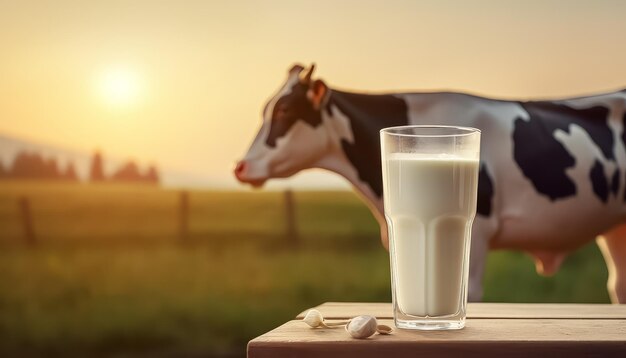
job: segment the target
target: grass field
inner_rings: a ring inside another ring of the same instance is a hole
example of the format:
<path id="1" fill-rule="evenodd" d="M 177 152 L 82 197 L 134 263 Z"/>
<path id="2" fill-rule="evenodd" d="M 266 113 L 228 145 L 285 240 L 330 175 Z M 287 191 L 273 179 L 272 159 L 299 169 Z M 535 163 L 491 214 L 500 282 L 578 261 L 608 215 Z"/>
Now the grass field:
<path id="1" fill-rule="evenodd" d="M 296 246 L 285 237 L 283 194 L 274 192 L 190 192 L 189 240 L 182 242 L 178 236 L 178 191 L 147 187 L 0 182 L 0 356 L 179 356 L 242 356 L 249 339 L 270 329 L 308 307 L 327 301 L 390 301 L 388 257 L 379 243 L 377 225 L 367 210 L 353 194 L 344 192 L 296 192 L 295 197 L 300 242 Z M 511 302 L 608 302 L 605 286 L 607 273 L 596 245 L 588 245 L 567 259 L 560 273 L 550 278 L 536 276 L 532 261 L 522 253 L 496 252 L 489 255 L 485 280 L 485 300 Z M 33 247 L 24 243 L 17 200 L 21 195 L 29 198 L 38 242 Z"/>

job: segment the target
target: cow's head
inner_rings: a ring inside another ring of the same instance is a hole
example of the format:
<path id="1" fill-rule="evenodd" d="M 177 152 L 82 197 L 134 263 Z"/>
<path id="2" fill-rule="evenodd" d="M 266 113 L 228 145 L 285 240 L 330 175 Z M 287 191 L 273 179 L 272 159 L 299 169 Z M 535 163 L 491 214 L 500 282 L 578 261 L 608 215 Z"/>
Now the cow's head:
<path id="1" fill-rule="evenodd" d="M 287 79 L 276 95 L 267 102 L 263 111 L 263 122 L 245 157 L 237 163 L 234 173 L 238 181 L 260 187 L 267 179 L 274 178 L 289 177 L 303 169 L 310 168 L 324 155 L 328 147 L 329 139 L 322 125 L 322 116 L 321 109 L 329 92 L 327 86 L 320 80 L 311 80 L 314 64 L 302 75 L 304 68 L 299 65 L 294 65 L 289 71 Z"/>

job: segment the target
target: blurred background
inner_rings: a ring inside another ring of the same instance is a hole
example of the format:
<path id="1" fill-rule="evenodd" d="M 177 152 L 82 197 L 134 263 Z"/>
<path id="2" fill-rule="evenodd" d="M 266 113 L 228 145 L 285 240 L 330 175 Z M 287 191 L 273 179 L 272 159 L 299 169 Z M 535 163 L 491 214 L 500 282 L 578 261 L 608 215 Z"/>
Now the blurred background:
<path id="1" fill-rule="evenodd" d="M 532 99 L 580 95 L 624 87 L 626 77 L 625 2 L 617 1 L 225 1 L 0 1 L 0 356 L 244 356 L 246 341 L 293 317 L 303 309 L 328 301 L 391 301 L 388 256 L 380 244 L 377 222 L 340 177 L 309 170 L 288 179 L 271 181 L 262 192 L 239 186 L 231 174 L 233 163 L 243 155 L 260 125 L 262 105 L 277 90 L 294 62 L 318 64 L 318 74 L 332 87 L 361 91 L 454 90 L 501 98 Z M 546 279 L 535 274 L 532 260 L 520 252 L 491 252 L 485 278 L 485 300 L 508 302 L 607 302 L 605 265 L 595 244 L 589 244 L 569 257 L 557 275 Z"/>

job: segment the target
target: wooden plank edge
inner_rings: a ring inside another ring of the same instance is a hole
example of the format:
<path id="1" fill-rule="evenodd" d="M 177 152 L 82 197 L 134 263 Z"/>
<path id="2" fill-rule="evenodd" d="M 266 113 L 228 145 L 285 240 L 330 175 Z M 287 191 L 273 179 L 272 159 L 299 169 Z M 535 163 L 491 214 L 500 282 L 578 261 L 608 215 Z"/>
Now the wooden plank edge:
<path id="1" fill-rule="evenodd" d="M 266 342 L 253 340 L 248 343 L 247 352 L 249 358 L 260 358 L 281 356 L 286 357 L 301 357 L 305 358 L 322 356 L 326 358 L 339 357 L 356 357 L 361 358 L 378 357 L 386 355 L 427 356 L 434 356 L 441 358 L 462 356 L 467 358 L 504 357 L 552 357 L 556 354 L 567 354 L 567 358 L 596 356 L 603 357 L 626 356 L 626 341 L 542 341 L 528 341 L 516 342 L 508 341 L 474 342 L 412 342 L 382 341 L 353 340 L 338 342 Z"/>

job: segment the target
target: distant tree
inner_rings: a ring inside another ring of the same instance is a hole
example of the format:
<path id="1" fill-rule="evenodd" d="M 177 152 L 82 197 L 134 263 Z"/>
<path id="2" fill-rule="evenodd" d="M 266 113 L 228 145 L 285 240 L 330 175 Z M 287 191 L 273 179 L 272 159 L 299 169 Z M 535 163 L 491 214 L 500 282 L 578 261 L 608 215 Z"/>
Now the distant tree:
<path id="1" fill-rule="evenodd" d="M 18 179 L 35 179 L 56 180 L 61 178 L 61 176 L 56 159 L 52 158 L 44 159 L 41 155 L 28 152 L 19 152 L 13 161 L 11 168 L 5 171 L 5 177 L 8 177 Z"/>
<path id="2" fill-rule="evenodd" d="M 155 165 L 151 165 L 147 170 L 144 176 L 144 180 L 149 183 L 154 184 L 159 184 L 160 178 L 158 170 Z"/>
<path id="3" fill-rule="evenodd" d="M 10 172 L 10 176 L 13 178 L 24 178 L 30 175 L 34 175 L 34 170 L 31 165 L 34 163 L 34 159 L 30 153 L 24 152 L 20 152 L 14 157 Z"/>
<path id="4" fill-rule="evenodd" d="M 130 182 L 140 182 L 143 178 L 136 163 L 133 161 L 128 161 L 123 165 L 116 171 L 115 171 L 111 177 L 111 180 L 115 181 Z"/>
<path id="5" fill-rule="evenodd" d="M 68 181 L 77 181 L 78 179 L 74 165 L 72 162 L 69 162 L 66 167 L 65 171 L 62 175 L 62 179 Z"/>
<path id="6" fill-rule="evenodd" d="M 99 151 L 95 151 L 92 159 L 90 169 L 89 180 L 93 182 L 101 182 L 106 179 L 104 174 L 103 165 L 103 161 L 101 153 Z"/>
<path id="7" fill-rule="evenodd" d="M 48 158 L 43 161 L 43 165 L 42 174 L 43 175 L 42 179 L 50 179 L 54 180 L 62 178 L 61 177 L 60 170 L 59 170 L 57 161 L 53 158 Z"/>
<path id="8" fill-rule="evenodd" d="M 10 173 L 10 177 L 18 179 L 25 179 L 29 178 L 34 179 L 41 178 L 45 177 L 45 165 L 43 160 L 40 155 L 32 153 L 26 152 L 20 152 L 14 159 Z"/>

